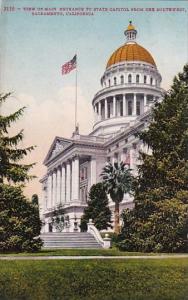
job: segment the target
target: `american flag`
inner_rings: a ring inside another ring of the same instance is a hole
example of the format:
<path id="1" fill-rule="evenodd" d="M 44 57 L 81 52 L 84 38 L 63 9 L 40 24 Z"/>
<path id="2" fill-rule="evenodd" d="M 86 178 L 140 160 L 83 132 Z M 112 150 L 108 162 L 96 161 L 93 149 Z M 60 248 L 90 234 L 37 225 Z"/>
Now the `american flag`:
<path id="1" fill-rule="evenodd" d="M 68 74 L 70 72 L 74 69 L 76 68 L 77 64 L 77 57 L 76 55 L 72 58 L 73 59 L 63 65 L 62 66 L 62 75 Z"/>

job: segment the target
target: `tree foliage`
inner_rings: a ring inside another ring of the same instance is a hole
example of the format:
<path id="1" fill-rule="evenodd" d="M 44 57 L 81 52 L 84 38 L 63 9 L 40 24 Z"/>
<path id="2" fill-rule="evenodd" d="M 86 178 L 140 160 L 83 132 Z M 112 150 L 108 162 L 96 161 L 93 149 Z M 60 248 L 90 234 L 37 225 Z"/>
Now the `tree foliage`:
<path id="1" fill-rule="evenodd" d="M 19 148 L 18 145 L 23 139 L 23 129 L 15 135 L 10 137 L 9 134 L 9 130 L 14 122 L 16 122 L 23 114 L 25 106 L 17 111 L 7 116 L 0 115 L 0 183 L 5 183 L 5 180 L 11 183 L 15 183 L 24 182 L 33 178 L 34 176 L 28 175 L 28 171 L 32 168 L 34 164 L 23 164 L 19 162 L 30 152 L 34 149 L 34 145 L 26 148 Z M 10 94 L 6 94 L 4 95 L 0 94 L 0 106 L 7 100 Z"/>
<path id="2" fill-rule="evenodd" d="M 24 111 L 24 107 L 7 116 L 0 115 L 0 249 L 4 251 L 34 251 L 40 248 L 41 244 L 40 238 L 37 237 L 40 233 L 41 223 L 39 217 L 38 205 L 30 203 L 23 194 L 22 189 L 25 182 L 33 178 L 28 172 L 32 168 L 34 164 L 23 164 L 22 161 L 28 153 L 32 151 L 35 148 L 33 146 L 25 148 L 19 148 L 19 144 L 23 139 L 23 130 L 11 137 L 9 131 L 14 123 L 21 117 Z M 7 100 L 10 94 L 6 94 L 4 95 L 0 94 L 0 107 Z"/>
<path id="3" fill-rule="evenodd" d="M 120 229 L 119 222 L 119 203 L 123 200 L 124 194 L 130 192 L 132 188 L 133 182 L 134 181 L 130 169 L 127 169 L 125 164 L 122 162 L 120 163 L 116 162 L 113 164 L 109 163 L 104 167 L 102 172 L 101 175 L 106 192 L 110 195 L 111 199 L 115 202 L 115 212 L 114 210 L 115 218 L 115 233 L 118 234 Z"/>
<path id="4" fill-rule="evenodd" d="M 31 200 L 32 204 L 35 205 L 39 206 L 39 199 L 37 194 L 33 194 Z"/>
<path id="5" fill-rule="evenodd" d="M 138 176 L 135 191 L 135 207 L 133 211 L 125 211 L 123 216 L 124 222 L 124 226 L 121 237 L 125 240 L 120 245 L 126 249 L 139 250 L 151 251 L 159 249 L 161 251 L 185 251 L 186 245 L 186 231 L 188 232 L 187 224 L 188 210 L 188 118 L 188 65 L 186 65 L 181 73 L 175 77 L 172 87 L 166 94 L 162 102 L 156 104 L 152 113 L 152 120 L 150 124 L 149 129 L 138 134 L 141 140 L 152 150 L 152 154 L 140 153 L 140 157 L 143 162 L 138 169 Z M 130 229 L 126 229 L 129 225 Z"/>
<path id="6" fill-rule="evenodd" d="M 38 207 L 27 200 L 22 191 L 21 187 L 17 187 L 3 184 L 0 184 L 0 251 L 17 251 L 15 252 L 23 251 L 37 251 L 41 246 L 41 241 L 39 237 L 41 227 L 41 223 L 38 212 Z"/>
<path id="7" fill-rule="evenodd" d="M 81 219 L 81 223 L 80 228 L 81 226 L 81 231 L 86 231 L 87 229 L 87 224 L 91 218 L 95 225 L 98 230 L 108 229 L 111 225 L 111 212 L 108 206 L 108 200 L 104 187 L 102 183 L 97 183 L 92 186 L 89 193 L 88 207 L 84 208 L 84 213 Z"/>
<path id="8" fill-rule="evenodd" d="M 64 210 L 61 204 L 59 204 L 57 208 L 52 212 L 51 221 L 52 225 L 58 232 L 62 232 L 65 227 L 66 224 L 65 223 L 66 219 L 65 221 Z"/>

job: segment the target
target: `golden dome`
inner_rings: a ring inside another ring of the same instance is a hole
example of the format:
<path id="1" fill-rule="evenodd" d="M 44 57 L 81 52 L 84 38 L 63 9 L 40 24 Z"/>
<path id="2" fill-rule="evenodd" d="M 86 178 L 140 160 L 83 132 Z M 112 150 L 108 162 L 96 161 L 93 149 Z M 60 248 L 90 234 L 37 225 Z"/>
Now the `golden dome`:
<path id="1" fill-rule="evenodd" d="M 155 62 L 153 58 L 149 52 L 144 48 L 138 44 L 136 43 L 131 44 L 127 43 L 128 44 L 125 44 L 119 48 L 113 53 L 108 61 L 106 68 L 107 68 L 114 64 L 120 63 L 126 61 L 142 61 L 153 65 L 156 66 Z M 131 26 L 133 25 L 128 25 Z"/>

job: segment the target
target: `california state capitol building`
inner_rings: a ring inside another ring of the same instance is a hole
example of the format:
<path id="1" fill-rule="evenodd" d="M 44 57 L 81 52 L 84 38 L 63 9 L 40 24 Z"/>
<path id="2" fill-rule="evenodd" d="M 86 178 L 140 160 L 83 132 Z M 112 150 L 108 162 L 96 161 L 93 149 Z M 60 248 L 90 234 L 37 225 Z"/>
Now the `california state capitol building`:
<path id="1" fill-rule="evenodd" d="M 80 134 L 78 128 L 70 139 L 59 137 L 55 138 L 44 160 L 44 164 L 47 168 L 45 176 L 40 181 L 42 185 L 43 196 L 40 200 L 41 212 L 41 217 L 44 223 L 43 232 L 52 232 L 57 230 L 52 226 L 51 220 L 52 214 L 58 207 L 62 207 L 64 212 L 65 224 L 63 231 L 67 231 L 71 232 L 80 230 L 79 226 L 81 217 L 87 204 L 89 191 L 91 186 L 101 181 L 100 175 L 106 162 L 124 161 L 136 176 L 137 172 L 137 166 L 139 163 L 139 151 L 149 151 L 147 147 L 135 136 L 136 132 L 146 129 L 149 125 L 151 113 L 151 109 L 154 103 L 161 100 L 165 91 L 160 87 L 162 79 L 152 55 L 143 47 L 136 42 L 137 35 L 137 31 L 131 21 L 124 33 L 126 38 L 126 42 L 116 50 L 115 50 L 107 61 L 106 68 L 100 80 L 101 88 L 94 96 L 92 100 L 93 111 L 95 118 L 92 131 L 87 135 Z M 133 207 L 133 199 L 126 193 L 122 202 L 120 205 L 120 212 L 124 209 Z M 112 217 L 114 210 L 114 204 L 109 198 L 109 206 L 112 211 Z"/>

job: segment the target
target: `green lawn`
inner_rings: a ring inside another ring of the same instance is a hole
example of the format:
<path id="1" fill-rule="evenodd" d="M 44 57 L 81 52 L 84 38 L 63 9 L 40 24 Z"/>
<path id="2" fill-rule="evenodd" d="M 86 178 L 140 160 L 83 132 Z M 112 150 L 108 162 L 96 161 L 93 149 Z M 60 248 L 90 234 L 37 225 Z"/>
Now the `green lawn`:
<path id="1" fill-rule="evenodd" d="M 169 258 L 171 259 L 147 260 L 112 260 L 108 261 L 100 260 L 82 260 L 78 261 L 74 260 L 67 261 L 63 260 L 43 261 L 0 261 L 0 299 L 3 300 L 101 300 L 188 300 L 188 259 Z"/>
<path id="2" fill-rule="evenodd" d="M 20 256 L 50 256 L 48 255 L 55 256 L 102 256 L 112 256 L 137 255 L 143 255 L 143 253 L 133 252 L 122 252 L 115 248 L 111 249 L 52 249 L 42 250 L 36 253 L 12 253 L 8 254 L 4 253 L 0 253 L 0 257 L 1 255 Z M 153 255 L 152 253 L 150 254 L 145 254 L 148 255 Z"/>
<path id="3" fill-rule="evenodd" d="M 135 256 L 142 255 L 161 255 L 157 253 L 147 253 L 131 252 L 127 252 L 119 251 L 118 249 L 114 248 L 112 249 L 54 249 L 42 250 L 36 253 L 9 253 L 11 254 L 5 253 L 0 253 L 0 256 L 8 255 L 9 256 L 57 256 L 105 256 L 132 256 L 137 255 Z"/>

